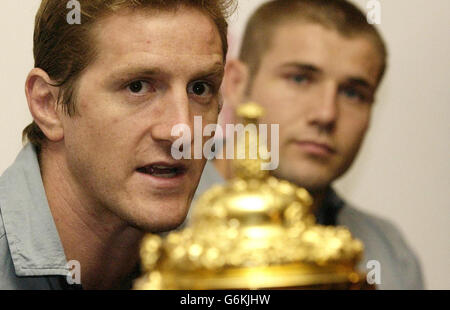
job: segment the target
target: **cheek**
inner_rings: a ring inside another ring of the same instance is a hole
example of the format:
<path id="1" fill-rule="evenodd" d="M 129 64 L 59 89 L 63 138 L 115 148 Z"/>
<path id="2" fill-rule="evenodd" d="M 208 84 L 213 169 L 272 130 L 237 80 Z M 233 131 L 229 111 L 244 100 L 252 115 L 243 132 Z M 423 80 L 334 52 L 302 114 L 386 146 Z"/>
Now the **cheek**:
<path id="1" fill-rule="evenodd" d="M 92 153 L 92 145 L 96 143 L 93 141 L 98 135 L 91 127 L 86 121 L 85 119 L 80 116 L 76 116 L 65 123 L 64 132 L 64 141 L 65 147 L 69 157 L 73 159 L 81 162 L 86 161 L 94 156 L 89 154 Z"/>
<path id="2" fill-rule="evenodd" d="M 261 123 L 270 124 L 279 124 L 280 139 L 280 143 L 284 140 L 283 138 L 287 133 L 289 131 L 294 131 L 299 127 L 299 123 L 301 123 L 302 107 L 299 101 L 299 94 L 289 88 L 279 79 L 274 79 L 270 82 L 262 83 L 252 91 L 251 99 L 263 107 L 265 111 L 265 116 L 261 119 Z M 269 83 L 271 87 L 264 87 L 264 85 L 268 85 Z"/>
<path id="3" fill-rule="evenodd" d="M 217 124 L 219 116 L 218 109 L 219 108 L 215 107 L 210 109 L 205 113 L 201 114 L 203 121 L 203 127 L 207 126 L 209 124 Z"/>
<path id="4" fill-rule="evenodd" d="M 118 118 L 110 117 L 106 114 L 103 118 L 98 117 L 94 114 L 88 114 L 85 112 L 71 122 L 65 139 L 65 144 L 74 169 L 77 169 L 86 175 L 86 178 L 102 175 L 104 180 L 122 178 L 126 170 L 124 168 L 128 165 L 130 153 L 134 137 L 133 133 L 137 130 L 136 126 L 129 126 Z"/>
<path id="5" fill-rule="evenodd" d="M 368 113 L 362 113 L 358 115 L 352 114 L 342 118 L 338 128 L 337 137 L 337 142 L 339 145 L 340 151 L 346 155 L 354 155 L 359 149 L 367 131 L 369 124 L 369 117 Z"/>

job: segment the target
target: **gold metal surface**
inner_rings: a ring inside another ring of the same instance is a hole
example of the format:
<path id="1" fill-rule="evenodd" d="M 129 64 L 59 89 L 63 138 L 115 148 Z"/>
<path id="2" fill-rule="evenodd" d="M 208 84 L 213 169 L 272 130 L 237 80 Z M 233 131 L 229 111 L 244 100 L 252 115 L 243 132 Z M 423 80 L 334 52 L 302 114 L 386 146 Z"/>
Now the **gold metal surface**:
<path id="1" fill-rule="evenodd" d="M 363 246 L 360 241 L 353 239 L 349 231 L 343 227 L 322 226 L 315 223 L 315 218 L 310 209 L 312 205 L 312 198 L 306 190 L 286 181 L 270 176 L 268 172 L 260 169 L 262 158 L 255 159 L 242 159 L 233 161 L 236 177 L 224 185 L 215 185 L 200 197 L 193 210 L 192 221 L 188 227 L 180 231 L 172 232 L 165 238 L 150 234 L 144 238 L 141 248 L 142 267 L 144 275 L 135 282 L 134 289 L 248 289 L 331 288 L 346 289 L 363 288 L 365 284 L 365 276 L 354 269 L 362 254 Z M 264 113 L 261 107 L 252 102 L 241 107 L 237 112 L 244 119 L 246 124 L 255 124 Z M 250 144 L 258 141 L 257 137 L 247 135 L 237 143 L 245 143 L 247 151 Z"/>

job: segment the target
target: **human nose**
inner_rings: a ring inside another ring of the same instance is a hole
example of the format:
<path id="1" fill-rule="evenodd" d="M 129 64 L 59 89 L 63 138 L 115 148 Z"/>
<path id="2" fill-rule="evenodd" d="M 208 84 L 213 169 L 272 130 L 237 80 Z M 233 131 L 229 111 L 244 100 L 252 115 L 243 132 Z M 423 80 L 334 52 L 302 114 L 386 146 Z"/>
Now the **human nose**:
<path id="1" fill-rule="evenodd" d="M 322 87 L 317 88 L 316 98 L 311 102 L 311 107 L 309 112 L 308 121 L 311 125 L 318 127 L 320 130 L 324 130 L 328 132 L 333 130 L 336 124 L 338 116 L 338 107 L 337 103 L 338 93 L 338 87 L 336 83 L 331 81 L 323 84 Z"/>
<path id="2" fill-rule="evenodd" d="M 193 127 L 193 123 L 190 109 L 189 98 L 185 87 L 175 87 L 168 91 L 167 91 L 162 100 L 161 109 L 160 113 L 157 114 L 158 119 L 153 127 L 151 132 L 152 138 L 156 141 L 166 141 L 172 143 L 180 137 L 173 134 L 173 130 L 176 126 L 181 124 L 188 127 L 192 133 Z"/>

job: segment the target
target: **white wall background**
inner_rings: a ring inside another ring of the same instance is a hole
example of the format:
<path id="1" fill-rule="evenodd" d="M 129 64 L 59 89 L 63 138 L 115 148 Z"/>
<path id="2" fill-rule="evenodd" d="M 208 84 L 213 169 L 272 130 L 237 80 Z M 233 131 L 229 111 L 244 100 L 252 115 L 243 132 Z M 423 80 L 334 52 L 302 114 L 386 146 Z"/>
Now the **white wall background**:
<path id="1" fill-rule="evenodd" d="M 382 7 L 382 16 L 380 29 L 386 40 L 390 51 L 390 67 L 379 93 L 372 126 L 360 155 L 350 172 L 336 184 L 338 189 L 350 201 L 364 209 L 390 219 L 401 229 L 422 261 L 427 287 L 431 289 L 450 289 L 450 193 L 450 40 L 450 1 L 446 0 L 380 0 Z M 33 65 L 32 50 L 32 40 L 34 16 L 39 5 L 40 0 L 2 0 L 0 4 L 0 36 L 1 40 L 0 65 L 0 174 L 11 164 L 21 147 L 21 130 L 31 121 L 24 94 L 24 82 L 27 74 Z M 231 21 L 231 30 L 233 34 L 232 53 L 236 53 L 239 39 L 247 17 L 263 0 L 239 0 L 240 7 Z M 364 9 L 368 0 L 352 0 Z"/>

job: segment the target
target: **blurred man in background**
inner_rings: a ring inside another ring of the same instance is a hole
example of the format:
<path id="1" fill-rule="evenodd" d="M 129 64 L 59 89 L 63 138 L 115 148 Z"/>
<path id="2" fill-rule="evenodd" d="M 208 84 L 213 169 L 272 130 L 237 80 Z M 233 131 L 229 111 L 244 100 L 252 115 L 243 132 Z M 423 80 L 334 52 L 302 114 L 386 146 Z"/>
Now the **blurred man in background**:
<path id="1" fill-rule="evenodd" d="M 357 155 L 370 124 L 371 115 L 376 93 L 385 72 L 387 64 L 387 53 L 384 41 L 375 27 L 369 24 L 363 13 L 350 2 L 342 0 L 276 0 L 265 3 L 251 17 L 246 27 L 239 58 L 228 62 L 224 81 L 225 109 L 234 111 L 237 106 L 250 100 L 259 104 L 267 111 L 260 122 L 267 124 L 280 124 L 279 144 L 280 164 L 271 174 L 306 188 L 314 198 L 313 210 L 319 223 L 325 225 L 346 225 L 355 237 L 361 239 L 365 246 L 365 255 L 360 264 L 360 269 L 367 271 L 369 261 L 379 262 L 380 274 L 377 280 L 378 287 L 384 289 L 423 289 L 423 281 L 419 261 L 398 230 L 392 223 L 352 207 L 336 194 L 332 187 L 333 182 L 347 171 Z M 196 194 L 200 195 L 212 185 L 233 177 L 230 162 L 226 160 L 216 160 L 207 164 Z M 234 114 L 228 122 L 236 123 L 240 121 Z"/>

